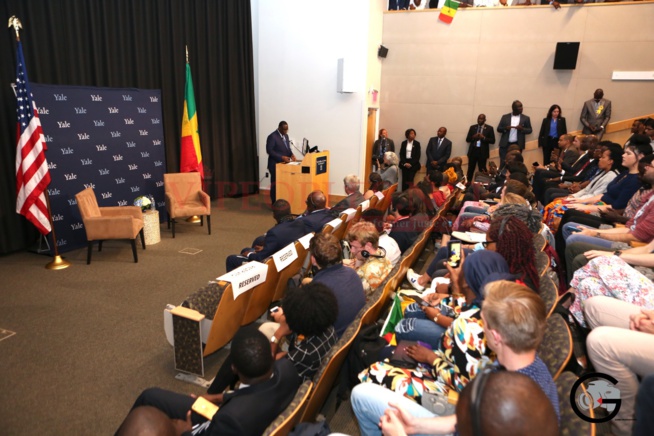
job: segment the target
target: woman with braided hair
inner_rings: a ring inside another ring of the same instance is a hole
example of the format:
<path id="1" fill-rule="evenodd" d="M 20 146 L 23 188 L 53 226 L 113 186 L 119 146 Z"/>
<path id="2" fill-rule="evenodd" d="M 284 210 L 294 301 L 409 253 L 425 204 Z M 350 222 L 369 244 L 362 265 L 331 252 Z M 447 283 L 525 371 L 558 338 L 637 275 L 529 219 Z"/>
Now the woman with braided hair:
<path id="1" fill-rule="evenodd" d="M 487 233 L 487 245 L 494 244 L 495 251 L 502 255 L 509 265 L 510 272 L 532 289 L 538 292 L 539 288 L 539 275 L 536 268 L 535 261 L 535 250 L 533 242 L 533 234 L 524 222 L 514 216 L 495 217 L 491 222 L 490 228 Z"/>

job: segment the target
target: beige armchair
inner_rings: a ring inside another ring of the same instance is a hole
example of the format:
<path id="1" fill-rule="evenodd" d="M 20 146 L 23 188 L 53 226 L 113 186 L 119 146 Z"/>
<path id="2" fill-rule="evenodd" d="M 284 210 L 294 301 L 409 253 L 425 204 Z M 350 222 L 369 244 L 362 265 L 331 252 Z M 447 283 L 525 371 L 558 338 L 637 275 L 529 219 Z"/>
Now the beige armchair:
<path id="1" fill-rule="evenodd" d="M 164 183 L 166 203 L 166 207 L 168 214 L 168 228 L 170 228 L 172 221 L 172 237 L 175 238 L 175 218 L 181 217 L 200 216 L 200 224 L 203 225 L 204 216 L 206 216 L 208 234 L 211 235 L 211 231 L 210 216 L 211 212 L 210 199 L 209 195 L 202 191 L 201 178 L 199 173 L 195 172 L 187 173 L 174 173 L 164 174 Z"/>
<path id="2" fill-rule="evenodd" d="M 143 218 L 141 209 L 136 206 L 108 207 L 99 207 L 93 189 L 88 188 L 75 195 L 86 232 L 88 242 L 87 265 L 91 262 L 93 242 L 99 241 L 99 251 L 101 251 L 103 241 L 110 239 L 127 239 L 131 241 L 134 263 L 138 262 L 136 247 L 136 236 L 140 234 L 142 246 L 145 250 L 145 244 L 143 230 Z"/>

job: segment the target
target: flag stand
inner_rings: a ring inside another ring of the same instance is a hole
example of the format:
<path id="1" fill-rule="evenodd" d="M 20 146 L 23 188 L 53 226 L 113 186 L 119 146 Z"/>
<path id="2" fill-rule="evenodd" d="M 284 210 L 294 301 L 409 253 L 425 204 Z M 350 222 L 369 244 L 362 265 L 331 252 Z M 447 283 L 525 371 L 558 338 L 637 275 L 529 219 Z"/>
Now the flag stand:
<path id="1" fill-rule="evenodd" d="M 50 263 L 46 264 L 45 268 L 49 270 L 59 270 L 68 268 L 71 264 L 70 262 L 64 259 L 59 255 L 58 250 L 54 224 L 52 218 L 49 193 L 46 188 L 45 194 L 49 217 L 52 230 L 51 232 L 53 240 L 54 258 Z"/>
<path id="2" fill-rule="evenodd" d="M 186 219 L 186 222 L 191 223 L 199 223 L 201 220 L 199 216 L 195 215 Z"/>

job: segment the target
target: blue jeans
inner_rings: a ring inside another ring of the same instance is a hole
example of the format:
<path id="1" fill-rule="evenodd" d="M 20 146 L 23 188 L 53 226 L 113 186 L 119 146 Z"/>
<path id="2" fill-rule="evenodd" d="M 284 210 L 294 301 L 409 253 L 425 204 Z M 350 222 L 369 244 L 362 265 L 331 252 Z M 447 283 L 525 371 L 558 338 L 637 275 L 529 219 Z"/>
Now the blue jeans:
<path id="1" fill-rule="evenodd" d="M 432 320 L 427 317 L 421 308 L 417 303 L 413 303 L 406 307 L 403 319 L 395 326 L 396 339 L 398 342 L 402 340 L 417 341 L 421 341 L 429 344 L 432 349 L 437 349 L 441 341 L 442 336 L 446 329 L 437 324 Z"/>
<path id="2" fill-rule="evenodd" d="M 362 436 L 381 435 L 381 431 L 378 424 L 385 410 L 389 408 L 388 403 L 393 402 L 403 408 L 414 417 L 427 418 L 437 416 L 415 402 L 399 394 L 379 385 L 371 383 L 361 383 L 352 390 L 350 402 L 359 424 L 360 432 Z"/>
<path id="3" fill-rule="evenodd" d="M 576 242 L 581 242 L 598 246 L 607 249 L 611 249 L 612 245 L 612 241 L 596 237 L 576 234 L 571 234 L 566 240 L 566 245 L 568 246 Z"/>
<path id="4" fill-rule="evenodd" d="M 567 245 L 567 241 L 570 236 L 576 233 L 575 230 L 578 229 L 584 229 L 591 228 L 591 227 L 574 222 L 566 222 L 561 229 L 562 235 Z"/>

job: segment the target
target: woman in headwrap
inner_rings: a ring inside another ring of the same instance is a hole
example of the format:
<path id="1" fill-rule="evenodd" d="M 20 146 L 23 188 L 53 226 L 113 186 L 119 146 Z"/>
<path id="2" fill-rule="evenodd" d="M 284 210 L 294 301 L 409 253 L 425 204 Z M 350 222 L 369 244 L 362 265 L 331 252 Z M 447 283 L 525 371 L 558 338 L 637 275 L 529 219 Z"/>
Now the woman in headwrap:
<path id="1" fill-rule="evenodd" d="M 458 315 L 449 325 L 442 336 L 438 348 L 434 351 L 419 345 L 407 347 L 407 353 L 419 363 L 418 367 L 410 369 L 394 367 L 387 362 L 377 362 L 359 375 L 360 381 L 383 385 L 387 388 L 419 402 L 424 392 L 446 396 L 450 389 L 460 392 L 468 382 L 479 370 L 492 361 L 492 353 L 486 344 L 480 313 L 483 299 L 483 287 L 491 281 L 507 278 L 505 272 L 497 274 L 499 270 L 506 271 L 507 266 L 499 254 L 484 250 L 473 253 L 462 261 L 461 266 L 455 269 L 448 266 L 453 284 L 453 295 L 462 294 L 466 303 L 462 306 Z M 437 313 L 435 321 L 439 322 L 443 316 Z"/>
<path id="2" fill-rule="evenodd" d="M 467 306 L 467 299 L 462 296 L 457 298 L 449 295 L 445 297 L 441 294 L 432 293 L 422 297 L 433 306 L 421 306 L 416 303 L 411 304 L 405 309 L 404 318 L 395 326 L 396 340 L 421 341 L 428 344 L 434 349 L 438 348 L 444 332 Z M 509 267 L 505 259 L 497 253 L 484 250 L 473 254 L 466 259 L 463 271 L 465 282 L 475 295 L 481 295 L 481 287 L 485 279 L 492 273 L 500 273 L 509 276 Z M 475 302 L 479 297 L 475 297 Z"/>

